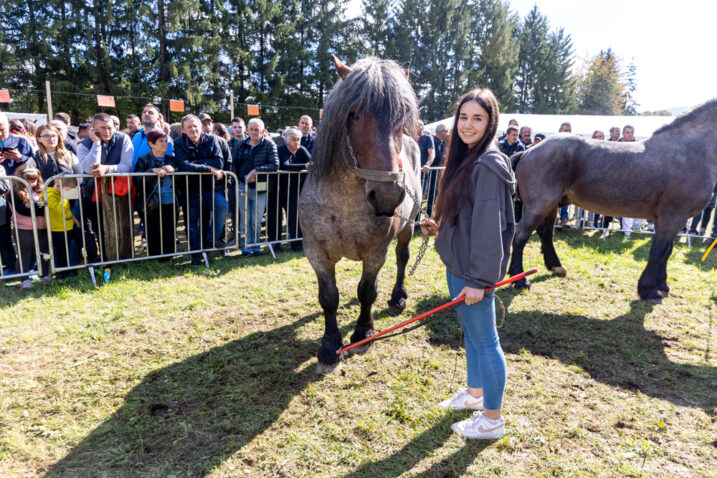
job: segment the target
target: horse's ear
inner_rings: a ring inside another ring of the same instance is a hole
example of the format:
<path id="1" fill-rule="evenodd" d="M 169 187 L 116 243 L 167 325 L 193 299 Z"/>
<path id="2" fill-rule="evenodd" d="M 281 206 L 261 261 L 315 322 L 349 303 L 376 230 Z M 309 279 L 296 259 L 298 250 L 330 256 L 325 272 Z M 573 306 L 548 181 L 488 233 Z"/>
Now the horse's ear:
<path id="1" fill-rule="evenodd" d="M 410 79 L 410 61 L 408 61 L 401 64 L 401 67 L 404 71 L 406 78 Z"/>
<path id="2" fill-rule="evenodd" d="M 339 60 L 337 56 L 332 54 L 331 56 L 335 66 L 338 75 L 343 81 L 347 77 L 350 72 L 351 74 L 351 68 L 347 66 Z"/>

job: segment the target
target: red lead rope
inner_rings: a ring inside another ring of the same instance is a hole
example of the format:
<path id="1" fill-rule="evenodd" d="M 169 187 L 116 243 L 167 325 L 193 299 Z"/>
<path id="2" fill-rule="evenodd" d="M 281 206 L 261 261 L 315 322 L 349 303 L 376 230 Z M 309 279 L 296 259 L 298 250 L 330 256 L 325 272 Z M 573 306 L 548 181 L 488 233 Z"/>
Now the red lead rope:
<path id="1" fill-rule="evenodd" d="M 415 317 L 407 320 L 379 333 L 343 348 L 340 349 L 335 353 L 340 354 L 356 347 L 372 341 L 380 337 L 396 330 L 419 320 L 423 319 L 436 313 L 454 306 L 464 301 L 466 297 L 461 297 L 439 306 Z M 524 278 L 537 272 L 537 269 L 533 269 L 519 274 L 497 283 L 493 286 L 485 289 L 486 292 L 503 286 Z"/>

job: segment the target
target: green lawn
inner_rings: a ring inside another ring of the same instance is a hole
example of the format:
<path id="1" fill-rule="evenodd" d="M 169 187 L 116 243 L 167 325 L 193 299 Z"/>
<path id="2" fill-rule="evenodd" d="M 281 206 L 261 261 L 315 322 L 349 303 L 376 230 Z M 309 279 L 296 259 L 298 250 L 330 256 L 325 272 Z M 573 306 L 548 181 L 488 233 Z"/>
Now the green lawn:
<path id="1" fill-rule="evenodd" d="M 325 476 L 348 477 L 405 476 L 717 476 L 717 292 L 717 251 L 700 264 L 707 242 L 677 246 L 667 268 L 673 296 L 657 307 L 637 300 L 636 285 L 649 248 L 649 239 L 610 237 L 607 241 L 572 231 L 558 234 L 556 246 L 569 275 L 563 280 L 546 274 L 535 239 L 526 248 L 526 267 L 539 267 L 531 291 L 520 293 L 505 287 L 498 294 L 509 310 L 501 334 L 509 371 L 505 402 L 507 436 L 496 442 L 468 442 L 451 433 L 450 424 L 469 415 L 442 411 L 435 405 L 465 382 L 465 366 L 456 319 L 450 311 L 425 328 L 374 345 L 369 354 L 351 357 L 334 375 L 317 377 L 315 356 L 323 330 L 313 270 L 303 256 L 291 253 L 252 259 L 212 259 L 212 270 L 180 264 L 137 263 L 129 267 L 114 267 L 111 283 L 94 289 L 88 276 L 26 291 L 0 285 L 0 476 L 214 476 Z M 381 276 L 375 326 L 378 331 L 448 300 L 443 267 L 432 249 L 408 284 L 409 307 L 401 317 L 388 316 L 387 305 L 395 269 L 393 253 Z M 347 341 L 358 313 L 355 290 L 360 272 L 359 264 L 345 261 L 337 266 L 341 303 L 338 317 Z M 420 242 L 418 236 L 411 246 L 415 255 Z"/>

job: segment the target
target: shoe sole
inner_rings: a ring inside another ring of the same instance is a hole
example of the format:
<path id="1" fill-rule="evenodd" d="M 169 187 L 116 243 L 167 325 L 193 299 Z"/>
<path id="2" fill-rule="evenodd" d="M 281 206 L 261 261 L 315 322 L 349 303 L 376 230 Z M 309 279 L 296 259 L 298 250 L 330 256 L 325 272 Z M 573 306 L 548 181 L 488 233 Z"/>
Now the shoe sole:
<path id="1" fill-rule="evenodd" d="M 467 439 L 486 440 L 493 440 L 501 438 L 505 435 L 505 430 L 499 430 L 495 432 L 476 435 L 465 434 L 453 426 L 451 426 L 452 430 L 459 435 Z"/>

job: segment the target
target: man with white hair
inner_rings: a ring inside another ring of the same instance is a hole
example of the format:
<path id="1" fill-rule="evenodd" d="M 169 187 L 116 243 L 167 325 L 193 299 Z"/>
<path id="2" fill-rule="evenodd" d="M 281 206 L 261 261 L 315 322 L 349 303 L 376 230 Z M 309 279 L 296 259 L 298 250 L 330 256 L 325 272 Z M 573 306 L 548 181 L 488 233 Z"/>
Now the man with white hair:
<path id="1" fill-rule="evenodd" d="M 5 171 L 6 175 L 11 176 L 19 165 L 24 163 L 33 157 L 34 151 L 29 141 L 21 135 L 10 134 L 8 117 L 4 113 L 0 113 L 0 161 Z"/>
<path id="2" fill-rule="evenodd" d="M 215 136 L 203 132 L 201 122 L 196 115 L 187 115 L 181 120 L 182 134 L 175 145 L 175 159 L 179 171 L 199 173 L 211 173 L 211 175 L 191 176 L 188 181 L 186 193 L 189 201 L 188 219 L 191 250 L 218 248 L 225 248 L 226 244 L 220 239 L 228 211 L 228 204 L 224 196 L 225 176 L 223 170 L 223 158 L 219 142 Z M 202 264 L 202 255 L 198 252 L 192 255 L 192 265 Z M 209 230 L 209 220 L 212 216 L 212 231 Z M 200 215 L 203 220 L 200 225 Z"/>
<path id="3" fill-rule="evenodd" d="M 68 137 L 68 128 L 67 124 L 60 120 L 52 120 L 49 124 L 53 126 L 60 132 L 61 138 L 66 149 L 77 155 L 77 147 L 75 143 Z"/>
<path id="4" fill-rule="evenodd" d="M 301 238 L 301 231 L 298 224 L 298 200 L 301 184 L 298 172 L 307 169 L 311 156 L 307 149 L 300 144 L 302 134 L 300 130 L 293 128 L 289 128 L 284 133 L 284 143 L 277 150 L 281 171 L 291 171 L 295 174 L 280 174 L 278 180 L 278 186 L 270 189 L 268 193 L 267 218 L 267 235 L 270 242 L 281 240 L 282 213 L 283 209 L 287 223 L 288 239 L 294 239 Z M 292 241 L 291 248 L 295 251 L 302 251 L 302 241 Z M 278 244 L 274 246 L 274 251 L 282 251 L 282 245 Z"/>
<path id="5" fill-rule="evenodd" d="M 313 121 L 311 117 L 307 115 L 303 115 L 300 119 L 299 124 L 299 129 L 302 133 L 301 144 L 310 154 L 313 149 L 316 136 L 311 130 L 313 125 Z"/>
<path id="6" fill-rule="evenodd" d="M 257 244 L 260 238 L 261 220 L 264 214 L 267 202 L 267 192 L 271 185 L 266 176 L 260 173 L 279 170 L 279 160 L 276 146 L 272 140 L 266 136 L 264 122 L 258 118 L 252 118 L 247 125 L 248 138 L 239 144 L 234 162 L 235 172 L 239 180 L 239 186 L 241 197 L 239 201 L 240 209 L 240 229 L 242 252 L 242 257 L 261 254 L 260 246 L 247 246 L 247 244 Z M 243 196 L 247 197 L 246 210 Z"/>

